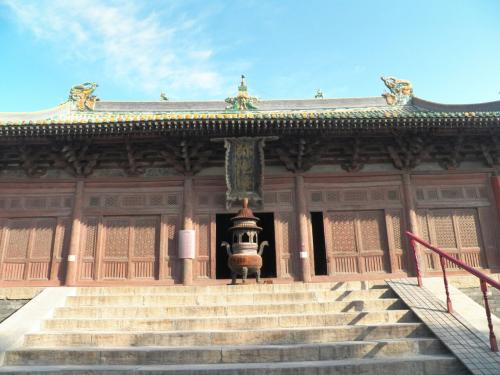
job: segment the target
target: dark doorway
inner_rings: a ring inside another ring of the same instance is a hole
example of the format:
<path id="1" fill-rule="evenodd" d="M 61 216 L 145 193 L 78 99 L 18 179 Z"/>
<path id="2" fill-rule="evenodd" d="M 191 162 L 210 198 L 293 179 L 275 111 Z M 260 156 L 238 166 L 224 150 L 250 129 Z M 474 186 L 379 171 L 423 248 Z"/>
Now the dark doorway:
<path id="1" fill-rule="evenodd" d="M 265 247 L 262 255 L 263 261 L 263 266 L 261 270 L 261 277 L 268 278 L 276 277 L 276 255 L 275 244 L 274 217 L 273 213 L 254 213 L 254 215 L 260 219 L 256 224 L 264 229 L 259 235 L 259 244 L 264 241 L 268 241 L 269 246 Z M 225 241 L 231 244 L 233 242 L 227 229 L 232 225 L 230 218 L 236 214 L 216 214 L 216 279 L 231 279 L 231 274 L 227 264 L 228 258 L 225 248 L 220 246 L 221 242 Z"/>
<path id="2" fill-rule="evenodd" d="M 313 239 L 314 257 L 314 265 L 315 275 L 327 275 L 327 263 L 325 241 L 323 214 L 322 212 L 311 212 L 311 218 Z"/>

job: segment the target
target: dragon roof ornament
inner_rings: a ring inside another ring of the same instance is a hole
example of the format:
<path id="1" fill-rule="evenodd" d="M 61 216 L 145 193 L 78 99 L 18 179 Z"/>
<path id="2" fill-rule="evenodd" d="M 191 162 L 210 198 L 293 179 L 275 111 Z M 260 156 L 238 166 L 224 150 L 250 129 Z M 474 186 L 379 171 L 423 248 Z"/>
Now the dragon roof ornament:
<path id="1" fill-rule="evenodd" d="M 98 86 L 96 83 L 91 82 L 87 82 L 82 84 L 73 86 L 70 90 L 69 96 L 69 100 L 75 104 L 77 110 L 82 111 L 91 111 L 94 109 L 95 103 L 99 100 L 93 93 Z"/>
<path id="2" fill-rule="evenodd" d="M 392 105 L 403 105 L 408 103 L 412 99 L 413 95 L 413 88 L 411 82 L 407 80 L 402 80 L 392 76 L 385 77 L 380 77 L 390 92 L 385 92 L 381 95 L 386 99 L 387 104 Z"/>
<path id="3" fill-rule="evenodd" d="M 229 104 L 226 108 L 226 110 L 239 111 L 243 111 L 256 110 L 259 108 L 255 105 L 258 101 L 257 97 L 249 96 L 246 83 L 244 74 L 241 77 L 241 82 L 238 88 L 238 93 L 236 97 L 229 97 L 225 99 L 225 102 Z"/>

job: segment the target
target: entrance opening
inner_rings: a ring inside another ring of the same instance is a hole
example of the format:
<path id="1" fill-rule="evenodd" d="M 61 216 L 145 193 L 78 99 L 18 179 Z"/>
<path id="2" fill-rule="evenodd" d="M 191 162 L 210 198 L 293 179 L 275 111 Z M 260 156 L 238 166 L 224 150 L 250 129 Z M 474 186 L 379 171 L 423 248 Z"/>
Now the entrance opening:
<path id="1" fill-rule="evenodd" d="M 314 265 L 315 275 L 327 275 L 327 260 L 326 255 L 325 236 L 324 229 L 323 212 L 311 212 L 311 218 L 313 239 L 314 257 Z"/>
<path id="2" fill-rule="evenodd" d="M 264 241 L 268 241 L 269 245 L 265 247 L 262 255 L 263 261 L 263 265 L 261 269 L 261 277 L 268 278 L 276 277 L 276 254 L 274 224 L 274 217 L 273 213 L 254 213 L 254 215 L 260 219 L 256 224 L 263 229 L 259 234 L 259 244 Z M 216 279 L 231 279 L 231 273 L 228 264 L 228 256 L 225 248 L 220 246 L 221 242 L 225 241 L 232 245 L 232 240 L 228 230 L 232 224 L 230 219 L 236 214 L 216 214 Z"/>

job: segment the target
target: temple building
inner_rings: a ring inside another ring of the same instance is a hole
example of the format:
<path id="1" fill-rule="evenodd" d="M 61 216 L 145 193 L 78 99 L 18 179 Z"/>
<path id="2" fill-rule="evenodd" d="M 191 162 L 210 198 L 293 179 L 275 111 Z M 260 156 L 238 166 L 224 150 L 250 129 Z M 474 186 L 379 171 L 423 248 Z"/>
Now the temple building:
<path id="1" fill-rule="evenodd" d="M 304 100 L 264 100 L 250 96 L 244 77 L 235 96 L 221 101 L 170 101 L 163 95 L 160 101 L 126 102 L 100 100 L 94 95 L 97 85 L 89 82 L 72 88 L 67 102 L 50 109 L 27 113 L 0 113 L 0 286 L 34 285 L 49 286 L 211 284 L 228 283 L 231 277 L 223 241 L 231 243 L 229 228 L 243 198 L 247 198 L 262 230 L 258 240 L 269 242 L 263 253 L 262 276 L 265 282 L 372 280 L 415 275 L 415 263 L 404 231 L 409 230 L 473 266 L 496 273 L 500 268 L 500 101 L 480 104 L 449 105 L 431 102 L 414 95 L 411 82 L 391 77 L 382 77 L 388 91 L 377 97 L 324 99 L 321 91 Z M 421 262 L 426 273 L 440 272 L 438 256 L 427 252 Z M 181 242 L 180 233 L 195 233 Z"/>

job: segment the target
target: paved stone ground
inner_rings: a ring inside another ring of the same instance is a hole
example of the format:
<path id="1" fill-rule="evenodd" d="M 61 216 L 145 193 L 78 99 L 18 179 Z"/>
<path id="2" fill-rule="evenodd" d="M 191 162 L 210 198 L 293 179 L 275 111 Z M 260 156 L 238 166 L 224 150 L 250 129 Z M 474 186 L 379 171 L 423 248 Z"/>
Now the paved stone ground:
<path id="1" fill-rule="evenodd" d="M 500 374 L 500 354 L 491 352 L 489 348 L 489 343 L 485 341 L 475 329 L 468 326 L 463 318 L 458 314 L 451 314 L 447 313 L 446 308 L 437 298 L 424 287 L 422 288 L 418 287 L 415 279 L 388 280 L 389 285 L 409 307 L 468 369 L 474 374 L 487 375 L 496 375 Z"/>

